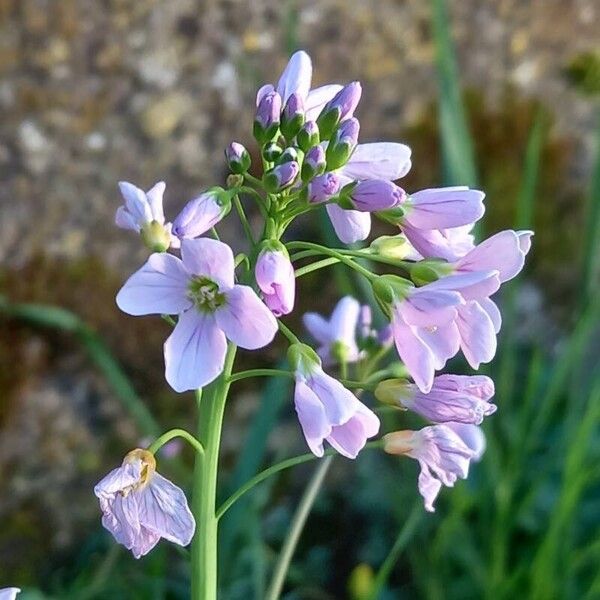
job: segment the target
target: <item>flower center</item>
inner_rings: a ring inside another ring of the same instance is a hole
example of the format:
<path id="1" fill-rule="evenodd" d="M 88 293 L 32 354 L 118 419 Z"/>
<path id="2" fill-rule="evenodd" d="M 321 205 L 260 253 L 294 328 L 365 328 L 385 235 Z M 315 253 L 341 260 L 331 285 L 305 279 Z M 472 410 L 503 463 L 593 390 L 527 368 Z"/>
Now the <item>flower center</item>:
<path id="1" fill-rule="evenodd" d="M 196 276 L 190 279 L 188 287 L 188 296 L 192 301 L 199 312 L 213 312 L 225 303 L 225 295 L 219 291 L 219 285 L 209 278 L 202 276 Z"/>

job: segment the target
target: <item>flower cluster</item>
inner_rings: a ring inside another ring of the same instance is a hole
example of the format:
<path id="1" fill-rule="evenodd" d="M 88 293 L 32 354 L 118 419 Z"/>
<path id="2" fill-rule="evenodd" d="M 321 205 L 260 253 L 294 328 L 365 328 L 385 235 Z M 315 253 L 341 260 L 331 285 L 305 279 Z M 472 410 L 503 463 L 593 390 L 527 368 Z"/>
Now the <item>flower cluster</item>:
<path id="1" fill-rule="evenodd" d="M 226 188 L 212 187 L 187 204 L 171 223 L 165 220 L 162 203 L 165 184 L 160 182 L 146 192 L 129 183 L 120 183 L 124 204 L 117 210 L 116 225 L 138 232 L 153 253 L 117 294 L 117 306 L 130 315 L 161 315 L 174 326 L 164 346 L 166 380 L 177 393 L 200 388 L 221 377 L 227 379 L 227 344 L 251 350 L 269 345 L 279 329 L 289 341 L 287 374 L 295 379 L 294 406 L 308 447 L 317 456 L 324 456 L 326 443 L 343 456 L 354 458 L 380 430 L 380 420 L 358 397 L 364 390 L 374 390 L 377 400 L 416 413 L 431 423 L 418 431 L 401 430 L 385 434 L 381 443 L 386 452 L 416 458 L 421 468 L 418 487 L 430 511 L 441 488 L 467 476 L 470 461 L 480 459 L 486 444 L 479 425 L 495 411 L 493 382 L 487 376 L 436 374 L 460 351 L 474 370 L 493 359 L 501 316 L 492 296 L 522 270 L 533 232 L 503 231 L 476 245 L 471 228 L 484 214 L 484 193 L 461 186 L 407 192 L 396 183 L 411 169 L 411 151 L 406 145 L 390 142 L 360 143 L 357 113 L 362 91 L 359 82 L 311 87 L 312 63 L 305 51 L 294 53 L 276 85 L 264 85 L 257 93 L 253 134 L 259 148 L 260 173 L 244 145 L 233 141 L 224 152 L 231 173 Z M 138 558 L 150 550 L 161 537 L 183 545 L 190 543 L 195 523 L 181 490 L 156 473 L 153 454 L 138 449 L 96 486 L 106 528 Z M 349 296 L 341 299 L 328 319 L 314 312 L 304 314 L 304 325 L 317 345 L 316 351 L 299 340 L 280 319 L 295 310 L 298 277 L 336 262 L 354 270 L 371 285 L 378 312 Z M 333 248 L 287 238 L 288 226 L 300 215 L 317 214 L 324 209 L 342 245 L 367 240 L 373 216 L 394 227 L 394 235 L 374 239 L 367 248 Z M 235 207 L 248 238 L 250 253 L 235 255 L 229 246 L 219 240 L 214 228 Z M 259 238 L 247 218 L 243 201 L 256 202 L 263 219 Z M 365 268 L 364 259 L 388 269 L 383 273 Z M 299 267 L 298 261 L 318 259 Z M 398 357 L 389 359 L 394 346 Z"/>

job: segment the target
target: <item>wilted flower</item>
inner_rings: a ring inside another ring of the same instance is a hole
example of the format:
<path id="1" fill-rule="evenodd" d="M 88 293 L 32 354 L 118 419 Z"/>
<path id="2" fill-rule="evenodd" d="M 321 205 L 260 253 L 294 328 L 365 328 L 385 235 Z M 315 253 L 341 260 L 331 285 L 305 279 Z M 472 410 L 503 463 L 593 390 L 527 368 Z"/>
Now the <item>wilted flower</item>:
<path id="1" fill-rule="evenodd" d="M 317 351 L 324 364 L 328 365 L 337 362 L 354 362 L 359 359 L 359 350 L 356 343 L 356 331 L 361 307 L 357 300 L 347 295 L 339 301 L 333 311 L 329 320 L 314 312 L 304 313 L 303 322 L 307 330 L 320 345 Z"/>
<path id="2" fill-rule="evenodd" d="M 208 231 L 224 218 L 231 209 L 231 200 L 229 195 L 221 188 L 216 187 L 209 190 L 186 204 L 173 223 L 172 230 L 173 234 L 180 239 L 195 238 L 200 236 Z"/>
<path id="3" fill-rule="evenodd" d="M 265 243 L 258 257 L 255 269 L 255 279 L 262 292 L 265 303 L 276 317 L 289 313 L 293 310 L 295 297 L 295 283 L 294 269 L 285 246 L 279 242 L 271 241 Z"/>
<path id="4" fill-rule="evenodd" d="M 178 246 L 178 241 L 171 236 L 171 223 L 165 223 L 163 208 L 163 196 L 166 186 L 164 182 L 158 182 L 149 191 L 145 192 L 131 183 L 122 181 L 118 185 L 126 204 L 116 210 L 115 222 L 118 227 L 131 230 L 140 234 L 145 244 L 153 251 L 162 252 L 166 251 L 171 245 Z"/>
<path id="5" fill-rule="evenodd" d="M 152 254 L 142 268 L 131 276 L 117 295 L 117 305 L 125 312 L 132 315 L 164 314 L 179 315 L 178 323 L 164 345 L 167 380 L 174 390 L 180 392 L 204 386 L 214 380 L 223 369 L 228 339 L 243 348 L 254 349 L 268 345 L 278 329 L 275 318 L 250 287 L 234 284 L 234 258 L 230 247 L 221 242 L 206 238 L 182 241 L 181 259 L 169 254 Z"/>
<path id="6" fill-rule="evenodd" d="M 469 462 L 473 459 L 474 453 L 453 430 L 445 425 L 436 425 L 426 427 L 418 431 L 400 431 L 384 435 L 384 450 L 391 454 L 405 455 L 418 460 L 421 469 L 418 481 L 419 491 L 423 498 L 426 510 L 431 512 L 435 511 L 433 504 L 440 490 L 442 485 L 452 487 L 458 478 L 464 479 L 468 476 Z"/>
<path id="7" fill-rule="evenodd" d="M 113 470 L 95 486 L 94 493 L 98 497 L 103 515 L 102 524 L 115 538 L 117 542 L 130 549 L 136 559 L 148 553 L 162 538 L 185 547 L 190 543 L 195 531 L 195 521 L 190 511 L 183 491 L 171 482 L 156 472 L 156 462 L 154 456 L 146 450 L 136 449 L 127 454 L 121 467 Z"/>
<path id="8" fill-rule="evenodd" d="M 349 458 L 355 458 L 369 439 L 378 433 L 380 425 L 378 417 L 338 381 L 323 372 L 319 358 L 310 348 L 304 345 L 297 344 L 290 347 L 288 354 L 295 373 L 296 383 L 294 401 L 300 423 L 309 448 L 315 455 L 321 457 L 324 453 L 323 442 L 326 441 L 341 454 Z"/>

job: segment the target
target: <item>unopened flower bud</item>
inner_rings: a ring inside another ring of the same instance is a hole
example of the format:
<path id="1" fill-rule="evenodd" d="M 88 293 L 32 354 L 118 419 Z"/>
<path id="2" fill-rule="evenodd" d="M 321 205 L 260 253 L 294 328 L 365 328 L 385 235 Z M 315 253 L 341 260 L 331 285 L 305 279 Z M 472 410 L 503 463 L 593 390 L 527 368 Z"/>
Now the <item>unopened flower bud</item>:
<path id="1" fill-rule="evenodd" d="M 282 154 L 283 150 L 280 145 L 275 142 L 269 142 L 263 147 L 262 154 L 263 158 L 268 162 L 274 162 L 278 160 Z"/>
<path id="2" fill-rule="evenodd" d="M 290 140 L 297 134 L 304 123 L 305 118 L 304 103 L 302 97 L 297 93 L 292 93 L 288 99 L 283 110 L 281 122 L 281 132 L 287 140 Z"/>
<path id="3" fill-rule="evenodd" d="M 268 192 L 274 193 L 292 185 L 296 179 L 299 173 L 299 166 L 297 162 L 293 161 L 289 161 L 278 165 L 264 174 L 263 177 L 263 183 Z"/>
<path id="4" fill-rule="evenodd" d="M 279 165 L 281 163 L 294 161 L 300 163 L 301 161 L 299 160 L 300 156 L 299 152 L 296 148 L 292 147 L 288 147 L 281 155 L 277 161 Z"/>
<path id="5" fill-rule="evenodd" d="M 352 117 L 361 97 L 362 89 L 359 82 L 352 82 L 344 87 L 334 98 L 325 105 L 317 120 L 322 139 L 329 139 L 335 128 L 341 122 Z"/>
<path id="6" fill-rule="evenodd" d="M 236 174 L 241 174 L 246 172 L 250 166 L 251 160 L 249 153 L 243 145 L 237 142 L 232 142 L 225 150 L 225 157 L 230 170 Z"/>
<path id="7" fill-rule="evenodd" d="M 379 383 L 375 390 L 375 397 L 381 402 L 388 405 L 404 407 L 403 400 L 412 397 L 413 393 L 411 386 L 407 380 L 401 379 L 389 379 Z"/>
<path id="8" fill-rule="evenodd" d="M 441 278 L 451 274 L 453 271 L 453 266 L 441 259 L 425 259 L 413 264 L 410 271 L 411 278 L 415 284 L 421 286 L 436 281 Z"/>
<path id="9" fill-rule="evenodd" d="M 383 180 L 365 180 L 357 183 L 352 183 L 344 187 L 341 194 L 342 198 L 340 205 L 344 208 L 352 209 L 364 212 L 371 212 L 383 210 L 396 206 L 402 203 L 406 195 L 403 189 L 389 181 Z"/>
<path id="10" fill-rule="evenodd" d="M 359 121 L 355 118 L 350 118 L 342 123 L 335 131 L 327 147 L 326 157 L 328 170 L 335 170 L 345 165 L 357 145 L 360 126 Z"/>
<path id="11" fill-rule="evenodd" d="M 310 182 L 308 189 L 308 200 L 312 203 L 320 203 L 328 200 L 336 194 L 339 190 L 341 185 L 339 176 L 335 173 L 326 173 L 316 177 Z"/>
<path id="12" fill-rule="evenodd" d="M 263 96 L 258 105 L 255 116 L 254 125 L 254 136 L 261 145 L 271 140 L 279 129 L 280 117 L 282 100 L 280 95 L 276 91 L 271 91 Z"/>
<path id="13" fill-rule="evenodd" d="M 170 232 L 166 226 L 155 220 L 144 223 L 140 230 L 140 234 L 143 242 L 152 252 L 165 252 L 170 247 L 171 241 L 171 237 Z"/>
<path id="14" fill-rule="evenodd" d="M 269 240 L 264 243 L 256 263 L 255 272 L 256 281 L 261 291 L 265 303 L 273 313 L 277 317 L 291 312 L 294 306 L 295 296 L 295 280 L 294 269 L 285 246 L 277 240 Z"/>
<path id="15" fill-rule="evenodd" d="M 181 239 L 188 238 L 195 238 L 201 235 L 213 227 L 223 218 L 227 215 L 231 208 L 231 192 L 227 192 L 219 187 L 215 187 L 208 190 L 196 198 L 187 203 L 174 221 L 172 231 L 175 236 Z"/>
<path id="16" fill-rule="evenodd" d="M 403 259 L 414 251 L 412 247 L 404 235 L 399 234 L 395 236 L 381 236 L 373 241 L 370 245 L 371 251 L 382 257 L 401 260 Z"/>
<path id="17" fill-rule="evenodd" d="M 308 182 L 315 177 L 323 174 L 326 167 L 325 151 L 319 144 L 310 149 L 306 155 L 302 167 L 301 175 L 304 182 Z"/>
<path id="18" fill-rule="evenodd" d="M 304 152 L 308 152 L 312 147 L 318 145 L 320 141 L 319 129 L 315 121 L 307 121 L 297 133 L 296 138 L 298 145 Z"/>

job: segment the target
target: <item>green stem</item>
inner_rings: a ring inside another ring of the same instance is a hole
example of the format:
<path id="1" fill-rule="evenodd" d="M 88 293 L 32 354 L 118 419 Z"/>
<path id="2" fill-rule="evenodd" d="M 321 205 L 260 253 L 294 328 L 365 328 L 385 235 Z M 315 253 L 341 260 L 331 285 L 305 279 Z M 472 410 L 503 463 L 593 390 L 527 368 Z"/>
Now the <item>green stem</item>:
<path id="1" fill-rule="evenodd" d="M 252 196 L 255 201 L 256 201 L 259 208 L 264 218 L 268 218 L 268 211 L 266 206 L 265 201 L 262 196 L 258 192 L 258 191 L 251 187 L 247 186 L 243 186 L 239 188 L 239 192 L 245 193 Z"/>
<path id="2" fill-rule="evenodd" d="M 384 256 L 365 250 L 355 250 L 334 248 L 334 251 L 345 256 L 353 257 L 397 267 L 405 270 L 409 270 L 413 263 L 411 262 Z M 324 254 L 320 251 L 312 250 L 304 250 L 291 255 L 292 262 L 306 258 Z M 288 248 L 294 247 L 294 242 L 288 243 Z"/>
<path id="3" fill-rule="evenodd" d="M 261 180 L 255 177 L 249 173 L 245 173 L 244 176 L 245 180 L 249 181 L 260 187 L 262 190 L 263 185 Z"/>
<path id="4" fill-rule="evenodd" d="M 245 233 L 252 247 L 254 247 L 256 243 L 254 239 L 254 235 L 238 195 L 233 196 L 233 201 L 237 211 Z"/>
<path id="5" fill-rule="evenodd" d="M 326 256 L 334 257 L 344 264 L 360 273 L 368 279 L 372 280 L 376 278 L 377 276 L 337 250 L 331 249 L 311 242 L 296 241 L 285 244 L 289 250 L 298 248 L 302 249 L 315 250 Z"/>
<path id="6" fill-rule="evenodd" d="M 154 454 L 167 443 L 171 440 L 178 437 L 183 439 L 189 443 L 199 454 L 204 454 L 204 448 L 200 442 L 188 432 L 182 429 L 176 428 L 166 432 L 159 437 L 146 449 L 153 454 Z"/>
<path id="7" fill-rule="evenodd" d="M 269 588 L 266 595 L 265 600 L 278 600 L 280 596 L 291 560 L 295 549 L 299 540 L 301 533 L 310 511 L 315 501 L 319 490 L 333 460 L 333 456 L 328 456 L 323 459 L 313 475 L 306 490 L 303 495 L 288 532 L 276 564 Z"/>
<path id="8" fill-rule="evenodd" d="M 302 276 L 320 269 L 339 263 L 339 259 L 334 257 L 330 257 L 319 261 L 314 262 L 308 265 L 306 265 L 295 270 L 295 277 L 298 278 Z"/>
<path id="9" fill-rule="evenodd" d="M 278 325 L 279 329 L 285 336 L 289 340 L 291 344 L 297 344 L 301 343 L 297 336 L 282 322 L 278 319 Z"/>
<path id="10" fill-rule="evenodd" d="M 400 557 L 402 551 L 414 532 L 422 516 L 423 511 L 419 502 L 414 507 L 399 533 L 394 544 L 384 562 L 377 573 L 369 595 L 367 600 L 377 600 L 390 575 L 393 568 Z"/>
<path id="11" fill-rule="evenodd" d="M 229 378 L 229 382 L 231 383 L 242 380 L 247 378 L 260 377 L 264 376 L 268 377 L 281 376 L 285 377 L 294 378 L 294 374 L 289 371 L 276 369 L 252 369 L 250 370 L 243 371 L 232 374 Z"/>
<path id="12" fill-rule="evenodd" d="M 199 414 L 198 423 L 198 436 L 204 446 L 204 455 L 197 455 L 194 473 L 194 481 L 192 503 L 192 511 L 196 520 L 196 531 L 192 545 L 192 600 L 217 600 L 217 530 L 218 522 L 215 512 L 219 452 L 223 417 L 230 384 L 229 379 L 232 369 L 236 351 L 236 346 L 230 344 L 226 355 L 224 369 L 219 378 L 211 385 L 207 400 L 201 403 L 198 397 Z"/>
<path id="13" fill-rule="evenodd" d="M 233 493 L 219 508 L 216 514 L 218 520 L 243 496 L 257 485 L 271 476 L 279 472 L 300 464 L 318 459 L 318 457 L 311 453 L 305 454 L 289 458 L 274 465 L 262 471 L 250 479 Z M 375 449 L 383 447 L 383 440 L 377 440 L 366 444 L 364 449 Z M 336 450 L 329 448 L 323 453 L 327 456 L 333 456 L 337 454 Z"/>

